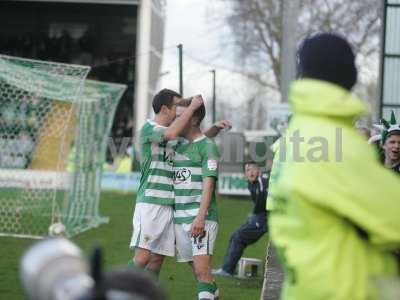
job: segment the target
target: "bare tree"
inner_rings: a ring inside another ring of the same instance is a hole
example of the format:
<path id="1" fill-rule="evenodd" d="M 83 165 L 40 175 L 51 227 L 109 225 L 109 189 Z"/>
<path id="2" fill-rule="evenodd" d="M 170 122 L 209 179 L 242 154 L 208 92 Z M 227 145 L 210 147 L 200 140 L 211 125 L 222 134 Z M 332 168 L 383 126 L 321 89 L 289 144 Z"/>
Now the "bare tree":
<path id="1" fill-rule="evenodd" d="M 249 77 L 265 87 L 280 89 L 280 76 L 282 29 L 282 0 L 220 0 L 228 6 L 222 18 L 223 22 L 227 22 L 232 33 L 233 43 L 236 55 L 244 72 Z M 348 38 L 353 45 L 355 52 L 368 58 L 376 54 L 379 50 L 379 16 L 380 2 L 373 0 L 357 0 L 353 1 L 341 0 L 299 0 L 301 8 L 298 17 L 298 32 L 294 33 L 299 39 L 307 35 L 320 31 L 333 31 L 341 33 Z"/>

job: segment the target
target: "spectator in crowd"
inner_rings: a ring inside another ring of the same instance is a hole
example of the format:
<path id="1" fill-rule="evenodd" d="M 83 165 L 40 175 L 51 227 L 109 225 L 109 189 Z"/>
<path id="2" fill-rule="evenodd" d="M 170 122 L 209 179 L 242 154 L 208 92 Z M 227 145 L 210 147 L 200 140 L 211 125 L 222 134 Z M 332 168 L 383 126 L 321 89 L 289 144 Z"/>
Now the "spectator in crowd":
<path id="1" fill-rule="evenodd" d="M 19 155 L 23 158 L 24 162 L 24 167 L 26 168 L 30 162 L 32 153 L 34 149 L 34 143 L 31 137 L 28 132 L 24 130 L 20 132 L 19 136 L 16 142 L 17 144 L 16 148 L 18 152 Z"/>
<path id="2" fill-rule="evenodd" d="M 11 101 L 14 99 L 6 98 L 0 99 L 2 107 L 0 114 L 0 132 L 4 146 L 0 147 L 0 156 L 2 157 L 0 163 L 0 168 L 27 168 L 30 162 L 32 152 L 34 149 L 34 135 L 37 134 L 36 127 L 38 120 L 33 116 L 38 105 L 37 101 L 31 101 L 26 94 L 16 101 Z"/>
<path id="3" fill-rule="evenodd" d="M 383 150 L 381 158 L 383 163 L 385 167 L 392 170 L 398 174 L 400 174 L 400 124 L 397 124 L 394 112 L 392 112 L 391 119 L 390 123 L 385 120 L 382 120 L 384 125 L 384 129 L 381 135 L 381 139 L 382 149 Z"/>
<path id="4" fill-rule="evenodd" d="M 236 266 L 242 255 L 246 247 L 258 241 L 267 231 L 267 224 L 266 201 L 268 189 L 268 174 L 262 174 L 258 165 L 254 162 L 250 162 L 245 165 L 245 174 L 248 180 L 248 188 L 251 195 L 251 199 L 254 203 L 253 212 L 246 222 L 243 224 L 232 234 L 227 251 L 225 255 L 223 267 L 213 271 L 213 275 L 220 276 L 233 276 Z"/>
<path id="5" fill-rule="evenodd" d="M 285 280 L 281 299 L 314 300 L 384 299 L 385 290 L 378 287 L 389 278 L 398 281 L 399 271 L 394 252 L 400 248 L 400 191 L 396 175 L 381 166 L 374 151 L 357 132 L 353 125 L 355 119 L 366 112 L 365 104 L 350 93 L 356 82 L 357 74 L 354 55 L 350 45 L 343 37 L 333 33 L 320 33 L 303 40 L 298 53 L 298 73 L 301 79 L 294 82 L 290 89 L 289 98 L 293 114 L 285 139 L 286 159 L 273 164 L 277 169 L 274 183 L 274 208 L 271 212 L 269 226 L 271 236 L 285 270 Z"/>

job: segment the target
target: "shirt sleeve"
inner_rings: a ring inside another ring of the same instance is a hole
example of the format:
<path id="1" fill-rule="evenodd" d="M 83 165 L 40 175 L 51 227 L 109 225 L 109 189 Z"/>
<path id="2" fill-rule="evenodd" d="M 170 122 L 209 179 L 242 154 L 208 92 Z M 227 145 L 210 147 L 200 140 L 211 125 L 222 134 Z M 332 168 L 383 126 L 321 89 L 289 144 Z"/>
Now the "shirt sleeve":
<path id="1" fill-rule="evenodd" d="M 257 195 L 256 196 L 257 201 L 262 202 L 266 201 L 268 188 L 267 184 L 267 180 L 266 182 L 265 178 L 261 177 L 258 183 L 259 185 L 259 194 Z"/>
<path id="2" fill-rule="evenodd" d="M 214 142 L 208 142 L 204 147 L 202 152 L 202 177 L 218 177 L 218 171 L 219 157 L 220 157 L 219 153 L 218 148 Z"/>
<path id="3" fill-rule="evenodd" d="M 160 143 L 164 141 L 165 141 L 165 133 L 167 128 L 161 126 L 153 125 L 143 129 L 141 136 L 141 140 L 142 144 L 151 142 Z"/>
<path id="4" fill-rule="evenodd" d="M 267 176 L 265 177 L 266 176 L 262 176 L 262 183 L 263 185 L 261 191 L 266 194 L 268 193 L 269 182 L 268 178 L 269 180 L 268 174 L 264 174 Z"/>

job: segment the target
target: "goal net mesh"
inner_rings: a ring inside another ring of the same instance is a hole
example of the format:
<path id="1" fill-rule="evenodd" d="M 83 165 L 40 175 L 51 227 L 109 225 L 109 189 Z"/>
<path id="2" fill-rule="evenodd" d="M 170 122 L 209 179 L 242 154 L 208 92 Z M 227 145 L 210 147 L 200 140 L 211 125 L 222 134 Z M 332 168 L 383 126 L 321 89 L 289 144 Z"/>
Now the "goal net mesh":
<path id="1" fill-rule="evenodd" d="M 50 224 L 63 223 L 68 237 L 98 225 L 107 219 L 100 216 L 98 211 L 102 165 L 105 157 L 108 136 L 117 103 L 125 90 L 125 86 L 86 80 L 90 67 L 32 60 L 0 55 L 0 231 L 0 235 L 27 237 L 46 237 Z"/>

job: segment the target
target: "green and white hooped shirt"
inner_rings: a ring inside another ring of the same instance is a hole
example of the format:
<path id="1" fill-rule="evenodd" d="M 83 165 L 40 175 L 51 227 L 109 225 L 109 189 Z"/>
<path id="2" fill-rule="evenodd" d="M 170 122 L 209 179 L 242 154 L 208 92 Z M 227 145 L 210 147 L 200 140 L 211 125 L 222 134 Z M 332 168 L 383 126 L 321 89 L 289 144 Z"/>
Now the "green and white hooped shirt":
<path id="1" fill-rule="evenodd" d="M 147 120 L 140 132 L 140 157 L 141 177 L 136 202 L 157 204 L 162 205 L 174 205 L 173 177 L 173 163 L 174 151 L 170 143 L 164 137 L 167 127 L 159 125 L 153 121 Z"/>
<path id="2" fill-rule="evenodd" d="M 180 143 L 176 146 L 174 162 L 174 189 L 175 199 L 174 222 L 177 224 L 191 224 L 198 213 L 202 196 L 203 186 L 203 178 L 208 177 L 218 177 L 218 169 L 219 151 L 214 141 L 203 135 L 192 142 Z M 214 190 L 206 220 L 218 221 L 216 199 Z"/>

